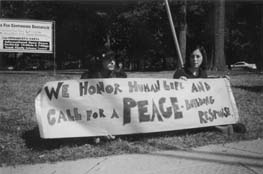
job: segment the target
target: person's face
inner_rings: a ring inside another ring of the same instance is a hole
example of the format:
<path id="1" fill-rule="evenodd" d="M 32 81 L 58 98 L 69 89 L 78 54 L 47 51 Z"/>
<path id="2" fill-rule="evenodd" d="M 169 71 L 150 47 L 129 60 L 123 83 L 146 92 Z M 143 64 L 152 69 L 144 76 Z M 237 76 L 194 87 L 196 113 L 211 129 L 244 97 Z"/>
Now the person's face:
<path id="1" fill-rule="evenodd" d="M 108 60 L 103 60 L 103 68 L 108 70 L 113 71 L 115 68 L 116 63 L 114 59 L 106 59 Z"/>
<path id="2" fill-rule="evenodd" d="M 193 51 L 190 57 L 190 66 L 195 68 L 199 68 L 201 66 L 203 59 L 202 53 L 201 53 L 199 49 L 197 49 Z"/>
<path id="3" fill-rule="evenodd" d="M 121 63 L 118 64 L 120 69 L 121 68 L 123 67 L 123 64 Z"/>

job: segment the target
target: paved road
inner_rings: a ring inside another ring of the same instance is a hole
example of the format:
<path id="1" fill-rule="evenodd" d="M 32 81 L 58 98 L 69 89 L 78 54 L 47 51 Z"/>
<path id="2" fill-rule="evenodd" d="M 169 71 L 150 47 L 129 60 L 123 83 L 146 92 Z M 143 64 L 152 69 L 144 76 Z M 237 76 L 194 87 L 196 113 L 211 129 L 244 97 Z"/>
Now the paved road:
<path id="1" fill-rule="evenodd" d="M 178 174 L 254 174 L 263 174 L 263 140 L 259 139 L 257 140 L 245 141 L 221 145 L 212 145 L 185 150 L 169 151 L 162 151 L 146 154 L 136 154 L 120 155 L 96 158 L 90 158 L 73 161 L 61 162 L 50 164 L 22 165 L 11 167 L 0 168 L 0 174 Z"/>

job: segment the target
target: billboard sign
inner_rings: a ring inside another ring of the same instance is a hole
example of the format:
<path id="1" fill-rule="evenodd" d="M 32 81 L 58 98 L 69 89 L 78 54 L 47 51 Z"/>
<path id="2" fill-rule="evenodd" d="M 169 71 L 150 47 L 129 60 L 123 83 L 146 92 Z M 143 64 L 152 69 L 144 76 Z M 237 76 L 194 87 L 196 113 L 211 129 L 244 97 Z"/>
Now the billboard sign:
<path id="1" fill-rule="evenodd" d="M 0 52 L 14 52 L 37 53 L 53 53 L 53 22 L 51 21 L 24 20 L 5 19 L 0 19 Z"/>

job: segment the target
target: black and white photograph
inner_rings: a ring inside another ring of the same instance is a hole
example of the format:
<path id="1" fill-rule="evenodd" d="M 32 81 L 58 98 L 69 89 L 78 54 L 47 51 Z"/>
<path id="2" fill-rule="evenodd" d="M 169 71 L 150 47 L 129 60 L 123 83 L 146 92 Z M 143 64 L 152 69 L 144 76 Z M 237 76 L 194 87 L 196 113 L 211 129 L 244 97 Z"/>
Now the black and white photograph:
<path id="1" fill-rule="evenodd" d="M 0 0 L 0 174 L 184 174 L 228 174 L 232 173 L 263 174 L 263 1 L 257 0 Z"/>

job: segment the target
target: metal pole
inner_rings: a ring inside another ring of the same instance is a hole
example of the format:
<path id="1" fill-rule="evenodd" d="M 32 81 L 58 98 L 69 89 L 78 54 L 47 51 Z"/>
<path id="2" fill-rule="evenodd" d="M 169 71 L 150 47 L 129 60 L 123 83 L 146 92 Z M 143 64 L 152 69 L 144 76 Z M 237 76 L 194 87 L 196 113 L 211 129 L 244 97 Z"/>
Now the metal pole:
<path id="1" fill-rule="evenodd" d="M 53 53 L 54 59 L 53 66 L 54 64 L 53 71 L 53 75 L 56 76 L 56 33 L 55 35 L 56 32 L 55 27 L 56 29 L 55 25 L 55 21 L 53 21 L 53 41 L 54 39 L 53 44 Z"/>
<path id="2" fill-rule="evenodd" d="M 179 58 L 180 63 L 182 68 L 183 68 L 184 65 L 182 57 L 180 48 L 177 37 L 175 30 L 174 25 L 172 18 L 172 17 L 169 5 L 168 0 L 165 0 L 165 3 L 168 16 L 172 32 L 176 48 Z"/>

